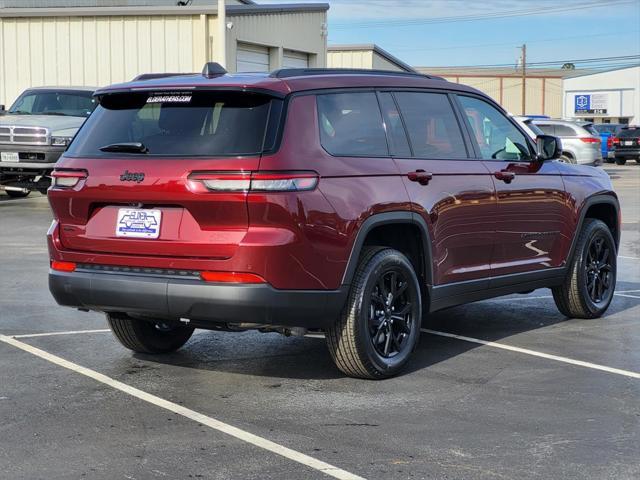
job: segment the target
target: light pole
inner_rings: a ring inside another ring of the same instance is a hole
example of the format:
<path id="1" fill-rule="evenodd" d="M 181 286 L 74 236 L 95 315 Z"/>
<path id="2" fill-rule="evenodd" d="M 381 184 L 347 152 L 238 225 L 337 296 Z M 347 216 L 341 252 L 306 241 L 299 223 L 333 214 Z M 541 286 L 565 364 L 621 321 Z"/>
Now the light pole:
<path id="1" fill-rule="evenodd" d="M 217 18 L 218 56 L 217 60 L 219 64 L 226 68 L 227 64 L 226 53 L 226 9 L 225 0 L 218 0 L 217 5 Z"/>

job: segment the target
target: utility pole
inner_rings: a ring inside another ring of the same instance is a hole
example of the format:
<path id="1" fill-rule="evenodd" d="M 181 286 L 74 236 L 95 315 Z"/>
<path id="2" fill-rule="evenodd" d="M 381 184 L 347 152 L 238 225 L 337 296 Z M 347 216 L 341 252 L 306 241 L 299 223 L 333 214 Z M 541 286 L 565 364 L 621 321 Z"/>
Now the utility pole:
<path id="1" fill-rule="evenodd" d="M 522 54 L 521 53 L 522 69 L 522 110 L 521 114 L 526 116 L 526 57 L 526 44 L 523 44 L 521 48 Z"/>
<path id="2" fill-rule="evenodd" d="M 217 60 L 220 65 L 226 68 L 227 64 L 226 53 L 226 9 L 225 0 L 218 0 L 217 5 L 217 22 L 218 52 L 218 56 Z"/>

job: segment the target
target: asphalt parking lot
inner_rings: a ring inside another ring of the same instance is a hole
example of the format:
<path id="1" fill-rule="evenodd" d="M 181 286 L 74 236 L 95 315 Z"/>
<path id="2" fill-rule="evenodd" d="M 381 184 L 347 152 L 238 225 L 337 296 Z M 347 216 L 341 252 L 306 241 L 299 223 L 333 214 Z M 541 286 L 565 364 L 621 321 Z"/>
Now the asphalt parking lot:
<path id="1" fill-rule="evenodd" d="M 48 259 L 45 236 L 51 217 L 46 198 L 37 194 L 17 201 L 0 195 L 0 478 L 13 479 L 311 479 L 320 478 L 414 479 L 556 478 L 571 479 L 640 479 L 640 166 L 633 162 L 624 166 L 606 165 L 622 202 L 623 228 L 616 296 L 605 318 L 590 321 L 566 319 L 558 313 L 547 289 L 446 310 L 426 319 L 417 355 L 405 375 L 379 382 L 348 379 L 334 368 L 322 338 L 286 338 L 277 334 L 200 332 L 178 353 L 162 357 L 130 354 L 111 337 L 102 315 L 57 307 L 47 289 Z"/>

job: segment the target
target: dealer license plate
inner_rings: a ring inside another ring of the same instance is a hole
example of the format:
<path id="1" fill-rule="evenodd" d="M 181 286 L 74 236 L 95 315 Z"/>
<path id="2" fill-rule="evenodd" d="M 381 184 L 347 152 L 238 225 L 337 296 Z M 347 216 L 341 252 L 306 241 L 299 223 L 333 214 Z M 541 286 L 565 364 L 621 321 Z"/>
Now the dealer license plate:
<path id="1" fill-rule="evenodd" d="M 118 211 L 116 226 L 116 237 L 122 237 L 137 238 L 156 239 L 159 237 L 162 213 L 161 210 L 147 209 L 142 209 L 120 208 Z"/>

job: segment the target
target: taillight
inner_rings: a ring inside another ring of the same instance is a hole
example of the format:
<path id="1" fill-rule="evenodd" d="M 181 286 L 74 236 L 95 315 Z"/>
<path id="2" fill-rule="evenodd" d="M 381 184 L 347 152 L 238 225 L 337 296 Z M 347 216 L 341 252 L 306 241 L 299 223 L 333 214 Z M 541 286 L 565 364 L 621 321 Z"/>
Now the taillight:
<path id="1" fill-rule="evenodd" d="M 69 262 L 52 260 L 50 264 L 52 270 L 60 271 L 65 272 L 71 272 L 75 271 L 76 267 L 76 263 L 72 262 Z"/>
<path id="2" fill-rule="evenodd" d="M 241 172 L 229 173 L 207 172 L 195 172 L 188 177 L 189 187 L 192 191 L 199 192 L 281 192 L 304 191 L 312 190 L 317 186 L 319 178 L 317 173 L 313 172 L 285 171 L 287 172 Z"/>
<path id="3" fill-rule="evenodd" d="M 80 181 L 87 178 L 87 172 L 84 170 L 55 170 L 51 173 L 52 181 L 52 186 L 55 188 L 72 188 L 76 186 Z"/>
<path id="4" fill-rule="evenodd" d="M 267 283 L 264 279 L 258 275 L 249 273 L 204 271 L 200 274 L 203 281 L 218 283 L 243 283 L 252 284 Z"/>
<path id="5" fill-rule="evenodd" d="M 613 137 L 612 141 L 613 145 L 620 145 L 620 139 L 616 137 Z"/>
<path id="6" fill-rule="evenodd" d="M 580 140 L 585 143 L 589 143 L 592 144 L 597 143 L 601 143 L 601 139 L 600 138 L 590 137 L 581 137 Z"/>

